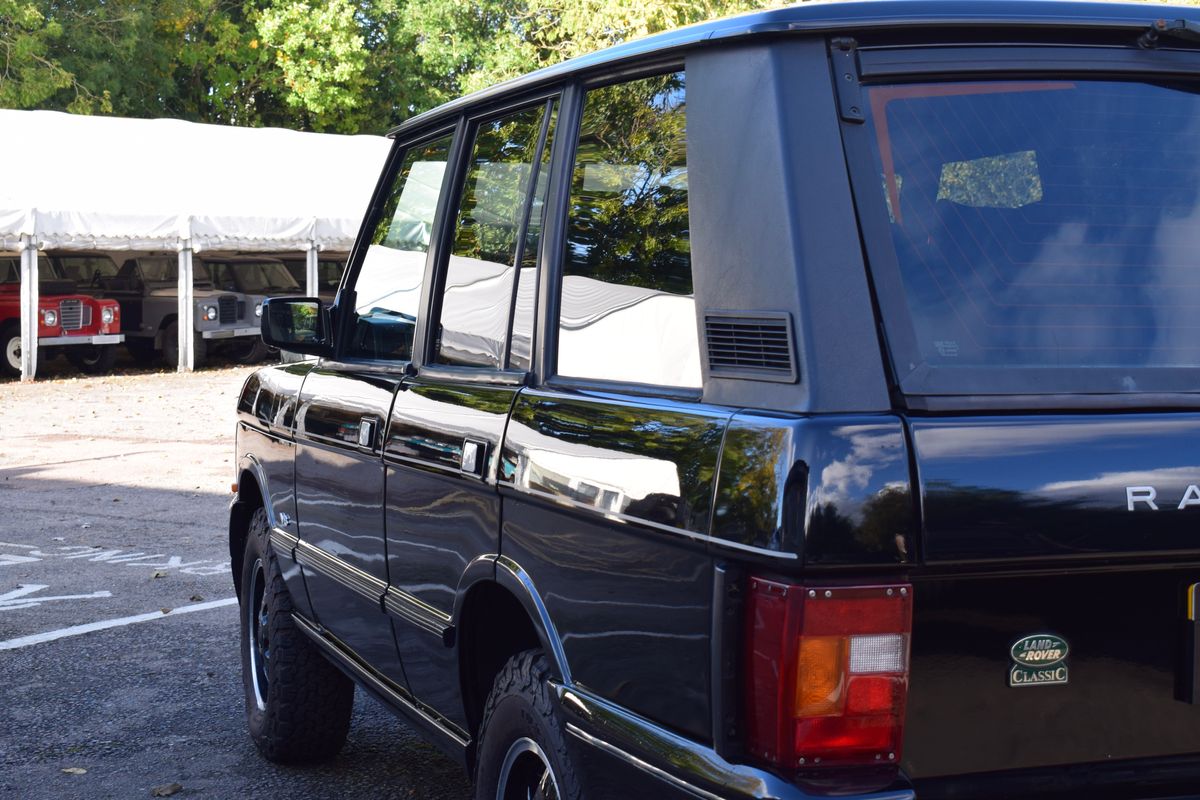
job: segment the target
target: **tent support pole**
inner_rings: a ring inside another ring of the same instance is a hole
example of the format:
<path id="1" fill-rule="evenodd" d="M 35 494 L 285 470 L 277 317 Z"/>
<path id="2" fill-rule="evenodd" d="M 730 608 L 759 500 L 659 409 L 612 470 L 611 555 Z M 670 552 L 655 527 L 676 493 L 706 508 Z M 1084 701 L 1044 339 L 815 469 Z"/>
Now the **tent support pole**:
<path id="1" fill-rule="evenodd" d="M 21 240 L 20 260 L 21 272 L 20 294 L 21 298 L 21 381 L 31 381 L 35 379 L 37 364 L 39 313 L 38 250 L 34 235 L 22 235 Z"/>
<path id="2" fill-rule="evenodd" d="M 306 292 L 309 297 L 316 297 L 318 294 L 318 272 L 319 254 L 317 241 L 310 241 L 306 254 Z"/>
<path id="3" fill-rule="evenodd" d="M 178 260 L 178 320 L 177 324 L 179 361 L 177 368 L 177 372 L 192 372 L 195 368 L 194 356 L 195 358 L 194 341 L 195 332 L 194 310 L 193 251 L 190 238 L 180 245 Z"/>

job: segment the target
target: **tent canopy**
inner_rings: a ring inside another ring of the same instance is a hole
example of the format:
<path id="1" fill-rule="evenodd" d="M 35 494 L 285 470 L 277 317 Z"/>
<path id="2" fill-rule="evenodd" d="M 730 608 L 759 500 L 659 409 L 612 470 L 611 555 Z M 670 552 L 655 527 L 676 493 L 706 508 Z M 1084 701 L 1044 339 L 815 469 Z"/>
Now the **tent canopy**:
<path id="1" fill-rule="evenodd" d="M 57 112 L 0 110 L 7 159 L 0 185 L 0 249 L 16 250 L 22 235 L 32 236 L 43 249 L 173 250 L 188 241 L 195 250 L 279 251 L 308 249 L 348 250 L 353 243 L 391 142 L 384 137 L 313 134 L 280 129 L 223 127 L 167 119 L 151 120 L 80 116 Z"/>

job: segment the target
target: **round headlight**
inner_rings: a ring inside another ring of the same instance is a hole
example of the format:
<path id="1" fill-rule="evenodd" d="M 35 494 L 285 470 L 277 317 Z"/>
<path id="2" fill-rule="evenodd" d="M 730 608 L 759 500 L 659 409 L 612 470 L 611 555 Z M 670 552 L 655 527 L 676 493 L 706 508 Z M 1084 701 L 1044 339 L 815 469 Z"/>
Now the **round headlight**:
<path id="1" fill-rule="evenodd" d="M 57 312 L 53 310 L 43 310 L 43 321 L 46 326 L 54 326 L 57 324 L 58 318 Z"/>
<path id="2" fill-rule="evenodd" d="M 103 324 L 111 324 L 114 320 L 115 317 L 114 310 L 111 306 L 107 306 L 101 309 L 101 320 Z"/>
<path id="3" fill-rule="evenodd" d="M 262 307 L 262 303 L 258 303 L 255 307 L 255 316 L 261 318 L 263 309 Z"/>
<path id="4" fill-rule="evenodd" d="M 205 320 L 212 321 L 217 319 L 218 313 L 217 307 L 211 305 L 203 307 L 203 317 Z"/>

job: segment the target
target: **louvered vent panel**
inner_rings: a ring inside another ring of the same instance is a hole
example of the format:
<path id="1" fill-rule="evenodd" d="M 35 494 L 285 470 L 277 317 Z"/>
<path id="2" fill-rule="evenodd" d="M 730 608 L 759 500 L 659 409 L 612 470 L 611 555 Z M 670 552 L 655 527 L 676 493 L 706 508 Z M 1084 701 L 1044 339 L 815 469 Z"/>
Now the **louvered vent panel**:
<path id="1" fill-rule="evenodd" d="M 704 320 L 710 373 L 717 376 L 736 376 L 770 381 L 795 382 L 798 376 L 795 362 L 790 320 L 787 314 L 765 315 L 761 314 L 747 315 L 708 312 Z"/>

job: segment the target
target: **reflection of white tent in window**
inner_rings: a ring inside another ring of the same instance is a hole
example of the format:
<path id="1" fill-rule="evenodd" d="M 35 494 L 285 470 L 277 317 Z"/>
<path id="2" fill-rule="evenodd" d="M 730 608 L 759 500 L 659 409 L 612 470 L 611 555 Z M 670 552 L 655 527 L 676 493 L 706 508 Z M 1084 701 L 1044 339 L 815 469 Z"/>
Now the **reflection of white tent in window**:
<path id="1" fill-rule="evenodd" d="M 701 381 L 694 298 L 645 288 L 608 283 L 580 276 L 566 276 L 563 283 L 559 345 L 559 372 L 566 375 L 675 386 L 699 386 Z M 455 284 L 446 288 L 447 294 L 470 294 L 447 306 L 442 322 L 442 352 L 462 356 L 471 363 L 487 362 L 480 356 L 499 358 L 507 330 L 513 268 L 473 259 L 453 257 Z M 518 318 L 532 319 L 533 281 L 524 281 L 517 299 Z M 528 342 L 514 342 L 514 349 L 528 351 Z"/>
<path id="2" fill-rule="evenodd" d="M 565 276 L 563 283 L 561 306 L 561 324 L 558 347 L 558 370 L 562 375 L 604 378 L 629 382 L 698 388 L 702 384 L 694 298 L 650 289 L 608 283 L 581 276 Z"/>

